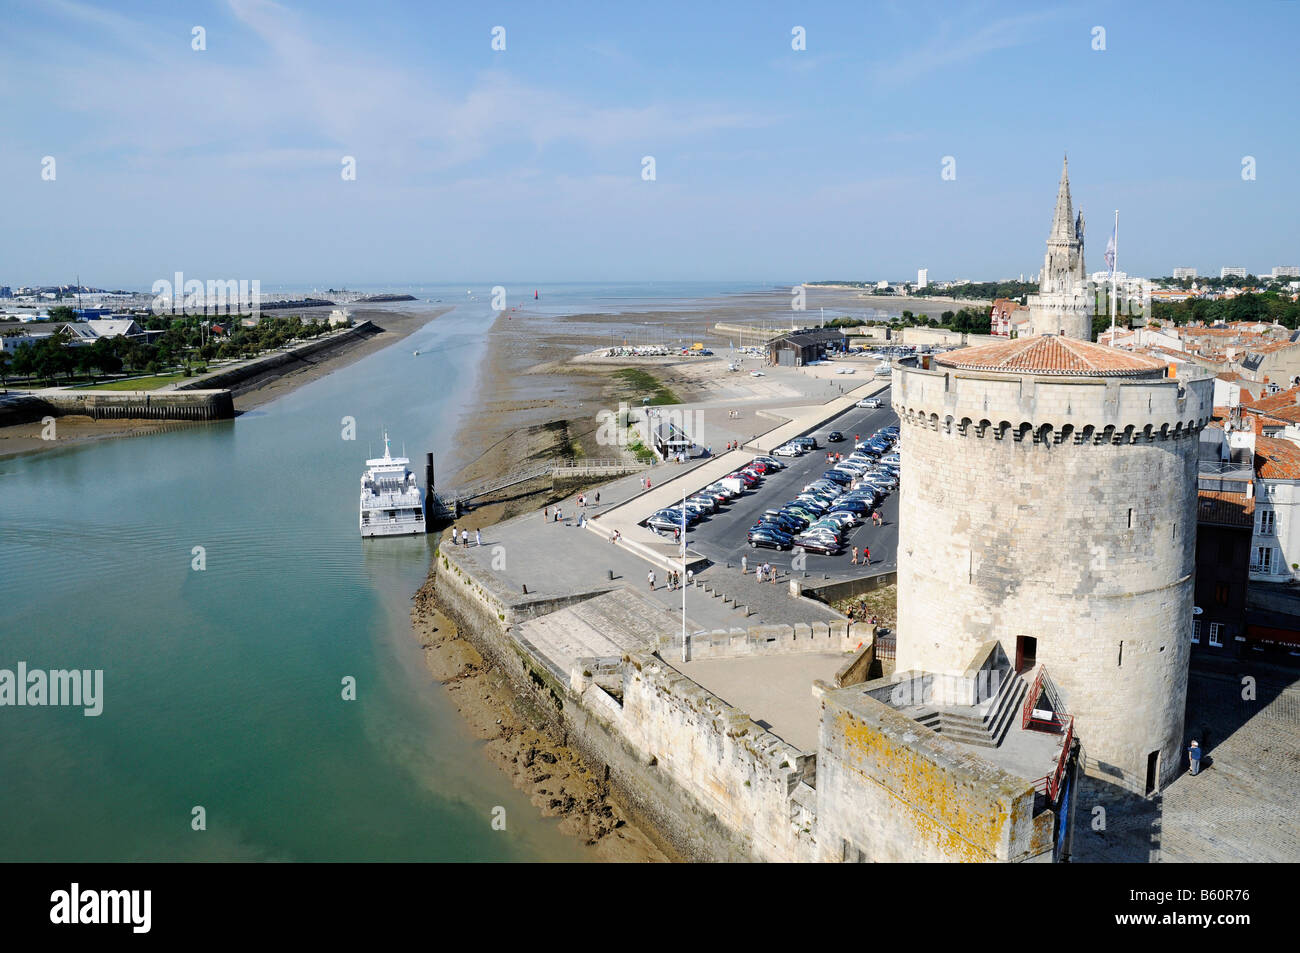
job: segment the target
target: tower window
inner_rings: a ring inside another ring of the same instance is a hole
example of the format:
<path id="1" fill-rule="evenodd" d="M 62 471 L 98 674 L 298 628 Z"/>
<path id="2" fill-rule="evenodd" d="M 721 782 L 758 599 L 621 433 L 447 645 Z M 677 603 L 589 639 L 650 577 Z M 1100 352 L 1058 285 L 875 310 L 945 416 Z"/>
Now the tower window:
<path id="1" fill-rule="evenodd" d="M 1127 512 L 1127 528 L 1132 529 L 1133 527 L 1133 509 L 1129 508 Z"/>

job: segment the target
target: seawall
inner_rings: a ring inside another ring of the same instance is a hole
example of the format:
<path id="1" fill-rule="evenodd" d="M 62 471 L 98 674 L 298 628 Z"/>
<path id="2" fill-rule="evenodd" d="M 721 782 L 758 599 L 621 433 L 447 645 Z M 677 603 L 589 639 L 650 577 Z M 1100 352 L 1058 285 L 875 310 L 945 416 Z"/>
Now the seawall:
<path id="1" fill-rule="evenodd" d="M 202 421 L 232 419 L 235 415 L 231 392 L 227 390 L 204 390 L 183 392 L 157 391 L 98 391 L 82 390 L 46 391 L 36 395 L 14 395 L 0 405 L 0 427 L 37 421 L 49 416 L 85 415 L 97 420 L 122 419 L 153 420 Z"/>
<path id="2" fill-rule="evenodd" d="M 289 350 L 266 355 L 228 369 L 177 384 L 174 390 L 182 392 L 204 389 L 228 389 L 236 396 L 253 389 L 268 381 L 316 364 L 336 352 L 351 347 L 384 331 L 368 319 L 331 337 L 305 343 Z"/>

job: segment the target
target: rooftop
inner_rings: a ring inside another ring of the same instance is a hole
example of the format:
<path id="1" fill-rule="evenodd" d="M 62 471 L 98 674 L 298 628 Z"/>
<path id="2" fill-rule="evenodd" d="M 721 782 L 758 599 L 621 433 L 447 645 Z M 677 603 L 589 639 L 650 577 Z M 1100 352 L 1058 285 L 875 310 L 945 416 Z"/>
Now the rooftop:
<path id="1" fill-rule="evenodd" d="M 1198 492 L 1198 523 L 1253 528 L 1255 499 L 1242 493 L 1217 492 L 1204 490 Z"/>
<path id="2" fill-rule="evenodd" d="M 1261 435 L 1256 437 L 1256 470 L 1259 477 L 1267 479 L 1300 480 L 1300 447 L 1290 441 Z"/>
<path id="3" fill-rule="evenodd" d="M 1054 335 L 1042 335 L 960 349 L 935 358 L 934 364 L 955 369 L 1095 377 L 1134 377 L 1145 378 L 1162 376 L 1166 365 L 1157 359 L 1085 341 Z"/>

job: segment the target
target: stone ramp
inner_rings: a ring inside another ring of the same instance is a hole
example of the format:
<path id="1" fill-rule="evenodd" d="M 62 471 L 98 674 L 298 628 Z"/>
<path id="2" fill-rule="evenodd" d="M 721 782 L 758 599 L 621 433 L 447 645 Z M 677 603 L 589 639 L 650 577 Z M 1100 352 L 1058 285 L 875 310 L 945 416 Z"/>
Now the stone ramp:
<path id="1" fill-rule="evenodd" d="M 575 660 L 581 658 L 620 657 L 631 652 L 652 652 L 662 639 L 676 634 L 680 639 L 680 617 L 666 613 L 661 605 L 630 589 L 622 589 L 600 595 L 542 617 L 527 621 L 518 627 L 518 635 L 544 657 L 551 667 L 566 679 Z"/>

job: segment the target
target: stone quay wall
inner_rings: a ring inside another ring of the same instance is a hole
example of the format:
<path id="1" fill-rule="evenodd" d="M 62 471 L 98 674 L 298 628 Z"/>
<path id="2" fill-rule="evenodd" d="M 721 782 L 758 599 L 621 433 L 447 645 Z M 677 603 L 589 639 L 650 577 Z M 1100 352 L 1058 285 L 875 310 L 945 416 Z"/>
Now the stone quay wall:
<path id="1" fill-rule="evenodd" d="M 7 406 L 12 408 L 11 419 L 0 419 L 3 424 L 27 422 L 49 416 L 85 415 L 97 420 L 116 419 L 203 421 L 232 419 L 235 415 L 231 393 L 227 390 L 207 390 L 186 392 L 130 391 L 94 391 L 69 389 L 65 391 L 46 391 L 39 395 L 17 398 Z"/>
<path id="2" fill-rule="evenodd" d="M 582 659 L 571 672 L 562 673 L 517 635 L 513 598 L 450 551 L 438 554 L 435 587 L 438 603 L 464 634 L 507 675 L 514 690 L 556 727 L 587 762 L 610 782 L 613 795 L 671 853 L 695 861 L 795 860 L 810 857 L 815 793 L 809 783 L 816 757 L 792 747 L 651 655 L 636 655 L 623 659 Z"/>
<path id="3" fill-rule="evenodd" d="M 1159 752 L 1158 783 L 1170 781 L 1179 771 L 1193 598 L 1198 434 L 1211 415 L 1212 380 L 1204 378 L 1115 381 L 903 370 L 893 400 L 902 421 L 897 669 L 958 674 L 986 641 L 997 640 L 1011 657 L 1021 636 L 1037 639 L 1036 655 L 1059 688 L 1092 767 L 1132 790 L 1143 789 L 1150 753 Z"/>

